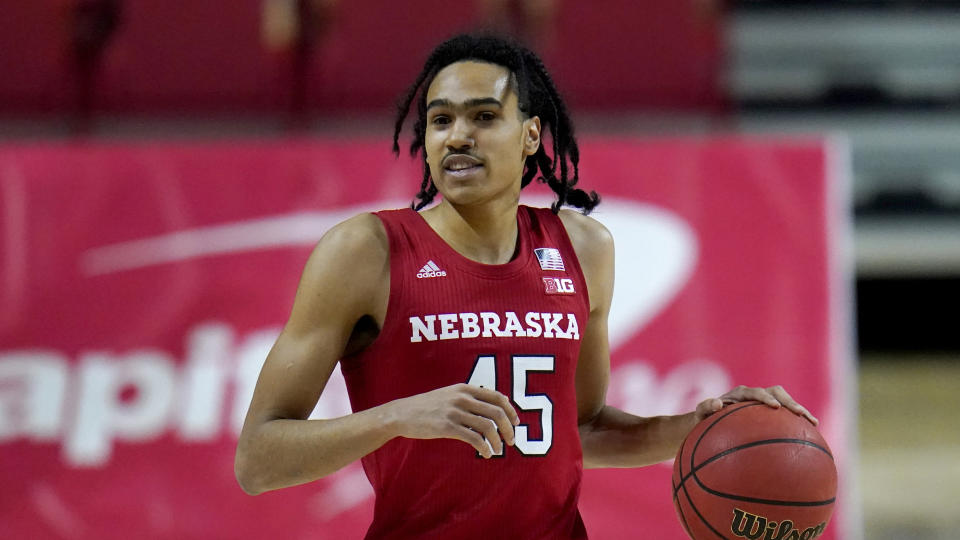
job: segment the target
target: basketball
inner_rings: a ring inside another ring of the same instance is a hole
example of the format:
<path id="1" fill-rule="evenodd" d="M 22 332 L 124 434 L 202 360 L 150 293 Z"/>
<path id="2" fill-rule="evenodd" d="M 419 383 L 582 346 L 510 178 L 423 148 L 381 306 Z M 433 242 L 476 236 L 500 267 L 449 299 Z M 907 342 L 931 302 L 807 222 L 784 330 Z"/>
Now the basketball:
<path id="1" fill-rule="evenodd" d="M 756 401 L 748 401 L 727 406 L 698 423 L 685 439 L 675 458 L 672 481 L 673 503 L 681 523 L 692 540 L 708 540 L 746 538 L 754 540 L 809 540 L 823 534 L 833 511 L 837 487 L 837 471 L 830 449 L 813 424 L 783 407 L 775 409 Z"/>

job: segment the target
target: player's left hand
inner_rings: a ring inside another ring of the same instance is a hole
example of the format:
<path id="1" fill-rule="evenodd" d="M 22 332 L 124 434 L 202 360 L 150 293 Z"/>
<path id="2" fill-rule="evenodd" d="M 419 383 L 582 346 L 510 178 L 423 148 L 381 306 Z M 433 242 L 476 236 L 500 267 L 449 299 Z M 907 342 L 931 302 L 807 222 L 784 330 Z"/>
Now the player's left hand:
<path id="1" fill-rule="evenodd" d="M 783 387 L 779 385 L 763 388 L 740 385 L 719 397 L 705 400 L 698 404 L 696 411 L 696 418 L 697 422 L 718 411 L 725 405 L 745 401 L 758 401 L 764 403 L 773 408 L 784 406 L 789 410 L 808 419 L 814 425 L 819 425 L 819 420 L 810 413 L 806 408 L 795 401 Z"/>

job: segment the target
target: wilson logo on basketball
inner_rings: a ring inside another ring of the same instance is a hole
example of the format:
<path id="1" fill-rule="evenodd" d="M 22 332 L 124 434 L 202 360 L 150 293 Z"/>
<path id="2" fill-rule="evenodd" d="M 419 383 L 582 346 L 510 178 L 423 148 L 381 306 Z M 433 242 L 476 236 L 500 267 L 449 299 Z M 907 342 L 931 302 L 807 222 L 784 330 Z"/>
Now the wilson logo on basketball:
<path id="1" fill-rule="evenodd" d="M 822 522 L 815 527 L 807 527 L 803 531 L 794 528 L 794 523 L 790 520 L 784 520 L 780 522 L 769 520 L 765 517 L 752 514 L 735 507 L 731 531 L 735 536 L 755 540 L 809 540 L 820 536 L 826 528 L 826 522 Z"/>

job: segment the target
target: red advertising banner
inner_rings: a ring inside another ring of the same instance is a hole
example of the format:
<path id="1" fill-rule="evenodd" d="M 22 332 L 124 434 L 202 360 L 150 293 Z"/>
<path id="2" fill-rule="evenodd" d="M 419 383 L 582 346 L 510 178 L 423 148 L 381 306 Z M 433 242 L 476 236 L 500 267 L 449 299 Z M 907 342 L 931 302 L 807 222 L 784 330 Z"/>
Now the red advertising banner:
<path id="1" fill-rule="evenodd" d="M 372 516 L 372 492 L 358 463 L 317 482 L 249 498 L 238 488 L 233 471 L 234 446 L 261 365 L 289 311 L 302 267 L 314 243 L 332 225 L 360 211 L 408 205 L 418 183 L 419 167 L 408 158 L 394 159 L 385 141 L 292 140 L 204 144 L 77 144 L 0 147 L 0 507 L 0 538 L 360 538 Z M 617 245 L 615 298 L 610 322 L 612 373 L 607 402 L 641 416 L 682 412 L 736 385 L 783 385 L 818 416 L 841 473 L 841 493 L 834 519 L 821 538 L 856 540 L 860 534 L 851 476 L 855 469 L 851 346 L 849 340 L 849 274 L 842 255 L 846 235 L 844 149 L 819 140 L 765 141 L 736 139 L 648 140 L 589 138 L 582 143 L 582 186 L 599 191 L 605 200 L 593 215 L 611 229 Z M 671 501 L 670 463 L 639 469 L 586 471 L 580 508 L 592 538 L 685 538 Z M 338 369 L 313 414 L 320 418 L 348 414 L 349 405 Z M 529 186 L 528 202 L 547 203 L 551 193 L 541 186 Z"/>

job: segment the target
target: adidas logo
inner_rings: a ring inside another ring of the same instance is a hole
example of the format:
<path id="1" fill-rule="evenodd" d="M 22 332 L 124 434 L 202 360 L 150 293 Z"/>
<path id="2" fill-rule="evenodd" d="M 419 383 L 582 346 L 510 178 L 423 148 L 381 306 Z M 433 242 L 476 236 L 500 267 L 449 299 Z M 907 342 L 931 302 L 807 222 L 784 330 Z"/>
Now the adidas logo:
<path id="1" fill-rule="evenodd" d="M 442 277 L 446 276 L 446 272 L 442 270 L 430 259 L 419 271 L 416 275 L 417 278 L 425 278 Z"/>

